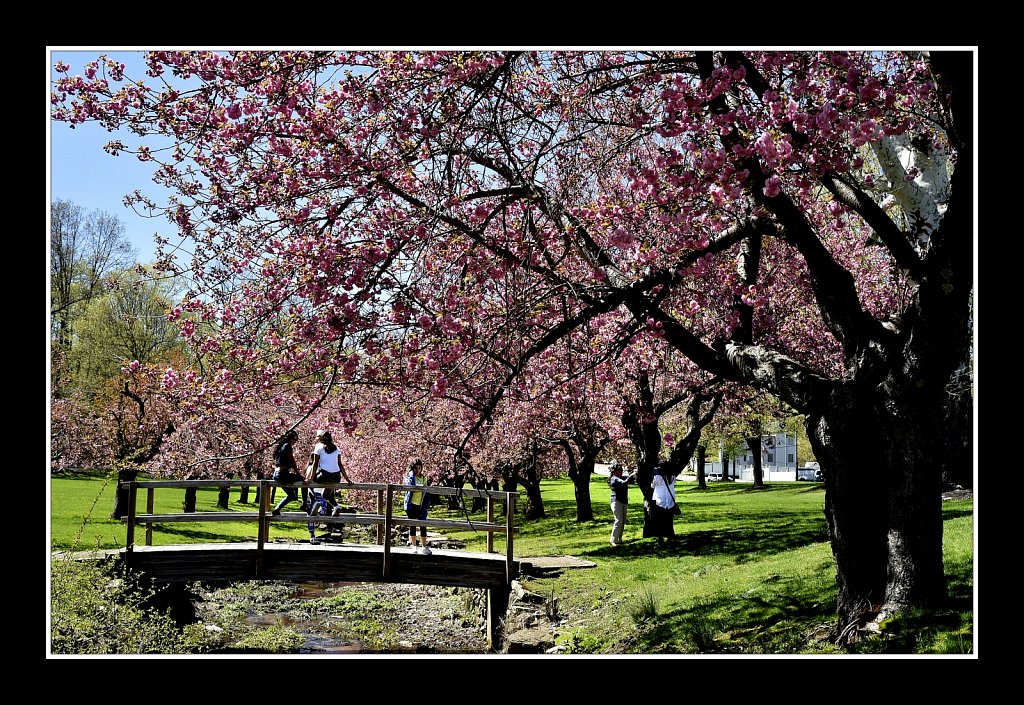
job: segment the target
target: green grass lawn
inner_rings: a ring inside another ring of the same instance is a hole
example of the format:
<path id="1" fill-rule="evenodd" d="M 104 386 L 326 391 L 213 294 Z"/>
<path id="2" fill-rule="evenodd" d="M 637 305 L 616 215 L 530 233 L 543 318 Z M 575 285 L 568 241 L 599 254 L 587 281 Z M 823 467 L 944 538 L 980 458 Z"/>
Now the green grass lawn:
<path id="1" fill-rule="evenodd" d="M 108 518 L 114 504 L 115 482 L 104 475 L 88 472 L 63 474 L 51 477 L 50 498 L 51 547 L 55 550 L 82 550 L 119 548 L 124 546 L 126 537 L 125 522 Z M 256 522 L 172 523 L 153 525 L 153 545 L 163 545 L 204 542 L 256 540 Z M 156 489 L 154 496 L 154 513 L 176 513 L 182 511 L 185 489 Z M 307 538 L 308 532 L 305 524 L 274 523 L 270 533 L 271 539 L 278 537 Z M 197 491 L 196 512 L 221 511 L 217 506 L 218 488 L 202 488 Z M 248 505 L 239 502 L 239 488 L 233 488 L 230 494 L 229 511 L 242 512 L 258 511 L 255 501 L 255 492 L 250 488 Z M 137 499 L 139 513 L 145 510 L 145 491 L 140 490 Z M 145 526 L 136 528 L 136 543 L 143 543 Z M 285 506 L 285 511 L 299 511 L 298 502 Z M 283 491 L 278 489 L 277 500 L 283 497 Z"/>
<path id="2" fill-rule="evenodd" d="M 560 613 L 569 617 L 569 626 L 558 639 L 572 652 L 641 653 L 845 653 L 827 639 L 835 618 L 835 572 L 823 513 L 824 489 L 819 483 L 778 482 L 759 492 L 739 483 L 715 483 L 702 492 L 691 483 L 679 483 L 678 493 L 684 514 L 676 519 L 677 546 L 658 550 L 653 539 L 641 539 L 642 507 L 639 491 L 632 490 L 623 547 L 608 545 L 611 523 L 608 486 L 596 476 L 590 487 L 596 520 L 577 524 L 572 483 L 563 478 L 541 484 L 546 518 L 524 522 L 520 498 L 514 549 L 517 558 L 545 555 L 572 555 L 596 562 L 597 568 L 566 570 L 554 577 L 525 579 L 525 588 L 557 599 Z M 944 550 L 949 593 L 948 605 L 893 620 L 881 636 L 859 642 L 852 651 L 876 653 L 969 653 L 973 645 L 973 503 L 969 501 L 944 501 Z M 55 477 L 51 480 L 51 536 L 53 549 L 115 548 L 125 543 L 125 524 L 106 518 L 113 505 L 113 485 L 98 475 L 81 474 Z M 255 540 L 255 523 L 169 524 L 153 528 L 155 545 L 224 540 Z M 156 491 L 156 512 L 180 512 L 184 489 Z M 467 542 L 467 550 L 485 550 L 486 534 L 478 532 L 446 532 Z M 306 537 L 305 524 L 276 524 L 270 537 Z M 198 491 L 197 511 L 216 511 L 217 489 Z M 230 511 L 254 511 L 255 505 L 238 503 L 238 489 L 231 491 Z M 465 518 L 467 513 L 433 507 L 431 517 Z M 496 550 L 504 550 L 502 535 L 495 538 Z M 483 520 L 483 513 L 468 516 Z"/>

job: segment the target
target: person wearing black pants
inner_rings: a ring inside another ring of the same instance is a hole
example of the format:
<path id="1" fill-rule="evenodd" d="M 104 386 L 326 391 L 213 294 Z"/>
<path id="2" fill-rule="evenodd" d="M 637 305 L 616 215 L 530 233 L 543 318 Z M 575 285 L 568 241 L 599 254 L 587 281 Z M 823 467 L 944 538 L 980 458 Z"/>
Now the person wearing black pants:
<path id="1" fill-rule="evenodd" d="M 289 486 L 304 479 L 298 472 L 293 449 L 294 442 L 298 440 L 298 433 L 293 429 L 287 432 L 279 441 L 274 453 L 275 463 L 274 480 L 283 486 L 285 497 L 272 509 L 272 515 L 277 516 L 281 514 L 282 507 L 288 503 L 298 499 L 298 493 L 295 487 Z"/>

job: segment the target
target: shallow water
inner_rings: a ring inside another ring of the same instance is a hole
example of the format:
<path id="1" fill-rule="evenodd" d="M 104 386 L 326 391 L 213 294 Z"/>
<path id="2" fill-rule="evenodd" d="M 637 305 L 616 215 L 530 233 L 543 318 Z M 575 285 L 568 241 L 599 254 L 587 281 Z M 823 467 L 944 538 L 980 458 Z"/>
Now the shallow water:
<path id="1" fill-rule="evenodd" d="M 288 628 L 304 636 L 306 640 L 299 650 L 300 654 L 342 654 L 363 653 L 364 646 L 362 642 L 348 638 L 327 636 L 314 632 L 324 624 L 324 617 L 308 617 L 287 611 L 248 615 L 244 621 L 256 627 L 277 626 Z M 315 599 L 331 595 L 333 590 L 358 584 L 350 582 L 327 583 L 323 582 L 294 582 L 290 599 L 298 601 Z"/>
<path id="2" fill-rule="evenodd" d="M 465 594 L 431 586 L 334 582 L 276 582 L 268 592 L 249 597 L 229 594 L 224 599 L 224 604 L 248 602 L 244 616 L 236 609 L 236 625 L 246 631 L 278 627 L 298 634 L 303 640 L 298 653 L 311 655 L 448 653 L 486 653 L 486 638 L 480 618 L 474 616 Z M 324 609 L 327 603 L 306 607 L 304 602 L 348 594 L 351 590 L 358 593 L 340 601 L 337 608 Z M 212 596 L 207 608 L 215 615 L 219 609 L 220 600 Z M 222 652 L 238 653 L 235 648 L 228 646 Z M 246 648 L 244 653 L 269 653 Z M 232 636 L 232 643 L 238 643 L 241 636 Z"/>

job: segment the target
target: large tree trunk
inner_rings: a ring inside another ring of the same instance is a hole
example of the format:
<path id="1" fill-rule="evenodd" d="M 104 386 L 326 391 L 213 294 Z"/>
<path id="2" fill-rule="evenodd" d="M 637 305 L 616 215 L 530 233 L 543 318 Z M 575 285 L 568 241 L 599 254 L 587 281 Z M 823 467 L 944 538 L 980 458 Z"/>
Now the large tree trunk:
<path id="1" fill-rule="evenodd" d="M 510 465 L 505 467 L 501 474 L 502 478 L 501 491 L 509 493 L 518 491 L 518 485 L 519 481 Z M 508 508 L 507 500 L 502 502 L 502 514 L 507 516 Z"/>
<path id="2" fill-rule="evenodd" d="M 696 453 L 697 461 L 696 465 L 697 481 L 697 485 L 698 489 L 707 490 L 705 467 L 706 469 L 706 454 L 707 448 L 705 444 L 699 444 Z"/>
<path id="3" fill-rule="evenodd" d="M 122 488 L 121 483 L 134 481 L 139 473 L 139 469 L 136 468 L 132 469 L 118 469 L 117 486 L 113 510 L 109 516 L 110 518 L 119 520 L 127 516 L 129 504 L 129 492 L 127 488 Z"/>
<path id="4" fill-rule="evenodd" d="M 589 459 L 589 468 L 576 467 L 575 471 L 571 470 L 569 476 L 573 483 L 576 503 L 576 522 L 593 521 L 594 515 L 590 492 L 590 480 L 594 466 L 594 458 Z M 584 458 L 579 465 L 586 463 Z M 575 460 L 572 465 L 576 465 Z"/>
<path id="5" fill-rule="evenodd" d="M 835 396 L 825 417 L 808 416 L 808 434 L 825 476 L 825 506 L 833 552 L 836 559 L 838 595 L 837 604 L 840 626 L 847 628 L 911 607 L 925 607 L 939 604 L 946 594 L 942 555 L 941 476 L 935 465 L 935 449 L 941 447 L 941 420 L 945 412 L 939 398 L 920 398 L 913 404 L 908 397 L 895 403 L 877 389 L 865 391 L 856 398 Z"/>
<path id="6" fill-rule="evenodd" d="M 753 461 L 753 489 L 764 489 L 763 476 L 763 468 L 761 460 L 761 437 L 758 433 L 746 439 L 747 444 L 752 453 Z"/>
<path id="7" fill-rule="evenodd" d="M 516 492 L 520 484 L 525 491 L 526 499 L 524 513 L 526 519 L 543 518 L 545 514 L 540 489 L 540 482 L 536 472 L 535 458 L 532 454 L 528 457 L 505 464 L 500 471 L 503 479 L 503 491 Z M 503 512 L 507 515 L 507 503 L 503 508 Z"/>
<path id="8" fill-rule="evenodd" d="M 837 611 L 841 627 L 865 621 L 872 609 L 879 607 L 884 598 L 887 564 L 887 518 L 886 495 L 888 480 L 880 447 L 881 435 L 870 423 L 872 416 L 858 414 L 849 401 L 834 400 L 828 418 L 807 416 L 808 437 L 822 468 L 825 484 L 825 512 L 830 540 L 836 563 Z"/>
<path id="9" fill-rule="evenodd" d="M 888 582 L 885 597 L 885 612 L 892 612 L 920 606 L 936 606 L 945 599 L 946 587 L 942 551 L 942 474 L 935 471 L 933 448 L 941 447 L 943 410 L 937 407 L 931 409 L 918 407 L 919 414 L 897 418 L 886 446 L 889 451 L 887 464 L 891 475 L 888 502 Z"/>
<path id="10" fill-rule="evenodd" d="M 246 485 L 240 488 L 239 502 L 243 504 L 249 503 L 249 498 L 250 486 Z"/>
<path id="11" fill-rule="evenodd" d="M 594 521 L 594 514 L 590 490 L 590 481 L 593 474 L 597 456 L 611 438 L 595 424 L 591 424 L 588 428 L 582 431 L 573 439 L 580 452 L 578 460 L 571 441 L 565 440 L 559 442 L 567 456 L 568 475 L 573 483 L 576 503 L 576 522 Z"/>
<path id="12" fill-rule="evenodd" d="M 536 519 L 545 517 L 545 513 L 540 488 L 540 481 L 537 475 L 535 450 L 527 459 L 520 464 L 519 478 L 526 491 L 526 505 L 524 511 L 524 518 L 528 520 Z"/>
<path id="13" fill-rule="evenodd" d="M 217 506 L 223 509 L 229 509 L 230 493 L 230 487 L 226 486 L 220 488 L 218 494 Z M 229 473 L 226 479 L 233 479 L 233 473 Z"/>

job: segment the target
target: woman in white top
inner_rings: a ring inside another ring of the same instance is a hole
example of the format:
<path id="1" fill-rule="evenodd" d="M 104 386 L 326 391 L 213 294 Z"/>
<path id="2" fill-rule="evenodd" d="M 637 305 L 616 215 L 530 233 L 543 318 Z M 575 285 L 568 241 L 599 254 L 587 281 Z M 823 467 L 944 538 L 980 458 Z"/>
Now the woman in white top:
<path id="1" fill-rule="evenodd" d="M 674 519 L 676 512 L 675 480 L 678 474 L 671 463 L 665 462 L 660 464 L 655 468 L 652 486 L 652 500 L 649 506 L 653 533 L 657 537 L 658 547 L 664 546 L 666 542 L 670 545 L 675 542 Z"/>
<path id="2" fill-rule="evenodd" d="M 345 481 L 351 483 L 340 460 L 340 451 L 334 443 L 330 432 L 325 430 L 317 430 L 317 442 L 311 455 L 312 478 L 314 482 L 333 483 L 340 482 L 340 476 L 344 477 Z M 334 508 L 336 504 L 334 500 L 334 488 L 324 488 L 324 499 Z"/>

